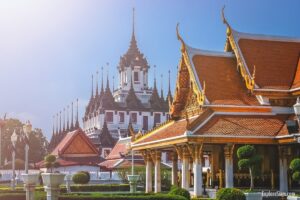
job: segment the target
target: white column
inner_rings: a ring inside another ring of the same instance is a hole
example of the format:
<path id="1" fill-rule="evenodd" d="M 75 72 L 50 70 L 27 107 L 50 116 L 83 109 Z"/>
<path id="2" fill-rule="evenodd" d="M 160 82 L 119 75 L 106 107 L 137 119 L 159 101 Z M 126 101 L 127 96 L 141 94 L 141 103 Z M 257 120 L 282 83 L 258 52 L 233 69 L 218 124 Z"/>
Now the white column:
<path id="1" fill-rule="evenodd" d="M 193 162 L 194 181 L 194 196 L 197 197 L 201 196 L 203 192 L 203 188 L 202 187 L 203 183 L 202 170 L 202 153 L 196 152 L 196 155 Z"/>
<path id="2" fill-rule="evenodd" d="M 172 156 L 172 185 L 178 186 L 178 157 L 176 153 L 174 152 Z"/>
<path id="3" fill-rule="evenodd" d="M 228 188 L 233 188 L 233 160 L 232 156 L 233 146 L 228 145 L 224 147 L 225 161 L 225 187 Z"/>
<path id="4" fill-rule="evenodd" d="M 287 170 L 288 172 L 287 156 L 289 155 L 288 153 L 288 149 L 285 147 L 279 147 L 279 184 L 280 182 L 279 188 L 280 192 L 288 192 L 288 178 Z"/>
<path id="5" fill-rule="evenodd" d="M 148 193 L 152 192 L 152 163 L 151 156 L 149 155 L 147 155 L 146 162 L 146 189 L 145 189 L 146 191 L 144 192 Z"/>
<path id="6" fill-rule="evenodd" d="M 155 159 L 155 176 L 154 191 L 156 193 L 161 192 L 161 152 L 156 152 Z"/>
<path id="7" fill-rule="evenodd" d="M 183 189 L 189 189 L 189 184 L 188 180 L 189 180 L 188 176 L 189 172 L 188 174 L 189 166 L 189 156 L 188 152 L 184 151 L 182 161 L 182 183 L 181 185 Z"/>
<path id="8" fill-rule="evenodd" d="M 29 146 L 27 143 L 25 146 L 25 173 L 28 174 L 28 168 L 29 160 L 28 156 Z"/>

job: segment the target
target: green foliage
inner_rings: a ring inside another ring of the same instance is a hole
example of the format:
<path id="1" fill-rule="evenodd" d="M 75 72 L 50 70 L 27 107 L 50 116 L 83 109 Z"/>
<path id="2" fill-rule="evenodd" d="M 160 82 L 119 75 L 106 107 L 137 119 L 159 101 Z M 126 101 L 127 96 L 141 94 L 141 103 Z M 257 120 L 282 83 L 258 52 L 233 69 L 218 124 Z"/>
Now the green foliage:
<path id="1" fill-rule="evenodd" d="M 249 145 L 245 145 L 245 146 L 240 147 L 237 152 L 237 155 L 239 159 L 246 159 L 251 158 L 254 154 L 255 156 L 256 151 L 254 147 L 254 146 Z"/>
<path id="2" fill-rule="evenodd" d="M 292 173 L 292 179 L 295 181 L 300 181 L 300 159 L 298 158 L 296 158 L 291 161 L 290 166 L 289 166 L 292 171 L 293 175 Z"/>
<path id="3" fill-rule="evenodd" d="M 132 194 L 128 193 L 124 194 L 106 194 L 96 193 L 86 194 L 78 193 L 75 193 L 71 194 L 61 195 L 58 200 L 72 200 L 76 199 L 85 200 L 187 200 L 187 199 L 181 196 L 162 194 L 142 194 L 144 193 L 137 194 L 139 193 Z"/>
<path id="4" fill-rule="evenodd" d="M 41 129 L 35 129 L 30 133 L 29 134 L 29 162 L 31 163 L 35 163 L 41 161 L 46 154 L 47 152 L 47 148 L 48 142 Z M 11 161 L 11 143 L 10 138 L 14 130 L 16 130 L 17 134 L 20 135 L 19 129 L 20 130 L 22 130 L 23 126 L 22 122 L 17 119 L 7 119 L 4 126 L 2 130 L 2 144 L 1 148 L 2 156 L 2 163 L 0 163 L 0 165 L 4 165 L 3 161 L 6 160 Z M 25 155 L 25 151 L 24 150 L 25 144 L 22 140 L 18 140 L 16 146 L 16 158 L 18 158 L 22 160 L 24 160 Z"/>
<path id="5" fill-rule="evenodd" d="M 130 190 L 130 188 L 129 184 L 94 184 L 92 185 L 71 185 L 71 191 L 74 192 L 96 192 L 94 191 L 103 192 L 125 192 Z"/>
<path id="6" fill-rule="evenodd" d="M 250 161 L 249 159 L 242 159 L 238 161 L 238 165 L 239 169 L 245 169 L 250 167 L 251 166 Z"/>
<path id="7" fill-rule="evenodd" d="M 80 171 L 77 173 L 82 173 L 86 174 L 88 178 L 88 183 L 90 180 L 90 173 L 87 171 Z"/>
<path id="8" fill-rule="evenodd" d="M 295 181 L 300 181 L 300 171 L 297 171 L 292 174 L 292 179 Z"/>
<path id="9" fill-rule="evenodd" d="M 56 161 L 56 157 L 53 155 L 50 154 L 44 157 L 45 165 L 46 168 L 52 170 L 50 171 L 52 174 L 53 168 L 55 168 L 59 167 L 59 163 L 57 162 Z"/>
<path id="10" fill-rule="evenodd" d="M 237 151 L 237 155 L 238 159 L 239 159 L 238 164 L 239 169 L 249 169 L 250 179 L 250 189 L 251 191 L 254 187 L 254 175 L 259 173 L 259 166 L 262 160 L 262 158 L 261 156 L 256 154 L 256 150 L 254 147 L 254 146 L 249 145 L 246 145 L 239 147 Z"/>
<path id="11" fill-rule="evenodd" d="M 172 195 L 177 195 L 185 197 L 187 200 L 190 200 L 190 195 L 189 191 L 185 190 L 185 189 L 174 186 L 173 185 L 169 193 L 167 194 Z"/>
<path id="12" fill-rule="evenodd" d="M 44 160 L 46 161 L 44 162 L 53 163 L 56 161 L 56 157 L 53 155 L 48 155 L 46 156 L 45 156 Z"/>
<path id="13" fill-rule="evenodd" d="M 72 178 L 72 181 L 76 184 L 87 184 L 89 181 L 89 176 L 85 173 L 81 172 L 77 172 L 79 173 L 74 174 Z"/>
<path id="14" fill-rule="evenodd" d="M 292 160 L 290 164 L 290 169 L 293 171 L 300 171 L 300 158 L 296 158 Z"/>
<path id="15" fill-rule="evenodd" d="M 162 190 L 165 191 L 169 191 L 169 190 L 171 186 L 171 181 L 170 179 L 171 175 L 171 171 L 170 169 L 165 167 L 161 167 L 161 173 L 162 177 L 161 178 L 162 186 Z M 139 175 L 138 185 L 141 186 L 145 186 L 146 180 L 146 173 L 145 166 L 141 167 L 136 167 L 134 168 L 135 174 Z M 128 183 L 128 180 L 127 175 L 131 174 L 131 167 L 127 168 L 118 169 L 118 175 L 121 179 L 123 183 Z M 154 171 L 153 169 L 153 173 L 154 175 Z"/>
<path id="16" fill-rule="evenodd" d="M 218 189 L 217 196 L 217 200 L 246 200 L 246 196 L 245 195 L 241 190 L 234 188 L 223 188 L 219 190 Z"/>

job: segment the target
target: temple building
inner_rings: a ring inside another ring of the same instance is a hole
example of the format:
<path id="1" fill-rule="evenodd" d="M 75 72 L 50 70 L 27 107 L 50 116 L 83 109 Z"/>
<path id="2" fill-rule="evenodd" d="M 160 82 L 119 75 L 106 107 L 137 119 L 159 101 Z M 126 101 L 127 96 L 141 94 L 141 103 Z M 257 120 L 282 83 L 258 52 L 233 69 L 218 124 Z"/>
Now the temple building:
<path id="1" fill-rule="evenodd" d="M 58 171 L 62 173 L 69 174 L 74 174 L 79 171 L 89 171 L 91 175 L 93 180 L 99 179 L 100 170 L 98 164 L 105 159 L 100 157 L 99 152 L 97 148 L 80 128 L 78 128 L 65 134 L 63 138 L 50 153 L 50 154 L 55 156 L 58 164 L 52 171 Z M 46 162 L 42 161 L 36 165 L 37 167 L 42 170 L 46 171 L 45 163 Z"/>
<path id="2" fill-rule="evenodd" d="M 107 75 L 106 86 L 104 89 L 103 78 L 103 69 L 102 72 L 102 77 L 101 86 L 98 88 L 98 77 L 97 79 L 95 92 L 93 87 L 94 81 L 92 76 L 92 93 L 83 118 L 83 130 L 93 141 L 98 139 L 104 125 L 107 126 L 109 132 L 116 141 L 121 137 L 128 137 L 128 125 L 131 121 L 134 130 L 143 132 L 147 131 L 160 124 L 168 119 L 169 104 L 172 100 L 172 95 L 169 86 L 169 90 L 165 99 L 163 92 L 163 89 L 159 92 L 156 81 L 156 77 L 154 77 L 154 84 L 152 88 L 148 86 L 149 63 L 143 54 L 139 50 L 135 36 L 134 22 L 129 49 L 120 59 L 118 67 L 119 77 L 119 83 L 117 87 L 111 89 L 108 77 Z M 97 140 L 99 144 L 106 145 L 104 141 Z M 109 152 L 109 148 L 106 148 L 106 156 Z"/>
<path id="3" fill-rule="evenodd" d="M 224 52 L 210 51 L 198 49 L 187 45 L 179 33 L 177 25 L 177 37 L 181 44 L 181 52 L 182 56 L 179 62 L 179 66 L 174 99 L 170 108 L 170 119 L 166 122 L 142 135 L 137 134 L 131 146 L 134 151 L 138 151 L 143 155 L 146 165 L 146 192 L 161 192 L 160 164 L 162 152 L 168 152 L 173 155 L 172 184 L 179 185 L 183 188 L 191 190 L 194 196 L 199 196 L 203 194 L 202 184 L 206 184 L 208 193 L 216 188 L 249 187 L 250 179 L 248 171 L 238 169 L 237 150 L 240 146 L 247 144 L 254 145 L 258 154 L 263 158 L 259 169 L 261 173 L 259 177 L 255 177 L 255 186 L 278 190 L 284 192 L 299 186 L 298 182 L 292 181 L 288 165 L 292 159 L 299 156 L 299 131 L 298 118 L 299 114 L 295 114 L 293 107 L 300 92 L 300 39 L 284 37 L 243 33 L 233 29 L 224 16 L 224 12 L 222 12 L 223 21 L 226 26 L 226 39 Z M 208 157 L 210 166 L 206 173 L 203 169 L 203 163 L 204 157 Z"/>

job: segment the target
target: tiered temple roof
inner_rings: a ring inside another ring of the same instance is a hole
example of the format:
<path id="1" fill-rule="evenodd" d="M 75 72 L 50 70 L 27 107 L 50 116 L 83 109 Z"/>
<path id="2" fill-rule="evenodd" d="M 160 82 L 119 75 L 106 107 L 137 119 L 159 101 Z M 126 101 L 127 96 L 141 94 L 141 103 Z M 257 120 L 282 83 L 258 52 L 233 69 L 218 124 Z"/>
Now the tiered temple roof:
<path id="1" fill-rule="evenodd" d="M 227 27 L 227 38 L 225 46 L 225 52 L 218 52 L 202 50 L 190 47 L 184 41 L 180 35 L 177 26 L 177 36 L 181 43 L 182 57 L 180 61 L 179 71 L 176 84 L 176 90 L 170 111 L 171 117 L 170 121 L 136 138 L 132 145 L 134 150 L 171 147 L 180 143 L 198 142 L 209 143 L 234 143 L 273 144 L 295 142 L 293 136 L 287 128 L 286 121 L 296 119 L 291 107 L 295 102 L 300 90 L 300 73 L 298 69 L 300 64 L 300 39 L 296 39 L 241 33 L 233 30 L 223 15 L 223 20 Z"/>

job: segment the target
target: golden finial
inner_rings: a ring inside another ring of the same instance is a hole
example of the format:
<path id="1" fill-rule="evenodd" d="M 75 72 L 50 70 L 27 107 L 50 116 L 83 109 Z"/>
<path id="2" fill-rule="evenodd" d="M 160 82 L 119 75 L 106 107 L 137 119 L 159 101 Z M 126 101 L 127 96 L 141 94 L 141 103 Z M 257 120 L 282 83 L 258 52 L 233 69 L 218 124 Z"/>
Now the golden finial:
<path id="1" fill-rule="evenodd" d="M 185 51 L 185 43 L 180 35 L 179 30 L 179 23 L 177 23 L 176 30 L 177 39 L 181 41 L 182 45 L 181 47 L 181 51 Z"/>
<path id="2" fill-rule="evenodd" d="M 225 17 L 224 11 L 225 9 L 225 5 L 224 5 L 221 12 L 222 19 L 224 24 L 226 24 L 227 28 L 227 35 L 229 36 L 231 33 L 231 27 Z"/>

